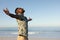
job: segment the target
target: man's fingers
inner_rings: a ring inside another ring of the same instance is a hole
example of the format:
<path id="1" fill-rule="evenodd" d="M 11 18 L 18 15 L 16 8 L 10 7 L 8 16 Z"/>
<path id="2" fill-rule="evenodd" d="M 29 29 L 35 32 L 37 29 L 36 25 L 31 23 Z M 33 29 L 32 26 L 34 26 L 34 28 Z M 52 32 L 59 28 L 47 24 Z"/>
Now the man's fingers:
<path id="1" fill-rule="evenodd" d="M 5 8 L 3 11 L 6 12 Z"/>
<path id="2" fill-rule="evenodd" d="M 5 9 L 2 10 L 7 14 L 9 13 L 9 11 L 6 7 Z"/>
<path id="3" fill-rule="evenodd" d="M 6 11 L 10 11 L 6 8 L 2 10 L 5 12 Z"/>
<path id="4" fill-rule="evenodd" d="M 5 9 L 8 10 L 8 8 Z"/>
<path id="5" fill-rule="evenodd" d="M 2 10 L 8 11 L 8 9 L 6 8 Z"/>
<path id="6" fill-rule="evenodd" d="M 4 8 L 3 11 L 5 12 Z"/>

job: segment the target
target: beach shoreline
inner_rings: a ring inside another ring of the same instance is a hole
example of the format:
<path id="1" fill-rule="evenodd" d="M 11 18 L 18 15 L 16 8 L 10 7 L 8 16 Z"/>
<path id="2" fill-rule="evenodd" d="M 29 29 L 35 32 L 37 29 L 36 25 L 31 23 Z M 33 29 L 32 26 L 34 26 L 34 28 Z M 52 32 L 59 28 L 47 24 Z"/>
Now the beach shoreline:
<path id="1" fill-rule="evenodd" d="M 29 40 L 60 40 L 60 38 L 43 38 L 33 37 L 29 37 Z M 17 37 L 0 37 L 0 40 L 17 40 Z"/>

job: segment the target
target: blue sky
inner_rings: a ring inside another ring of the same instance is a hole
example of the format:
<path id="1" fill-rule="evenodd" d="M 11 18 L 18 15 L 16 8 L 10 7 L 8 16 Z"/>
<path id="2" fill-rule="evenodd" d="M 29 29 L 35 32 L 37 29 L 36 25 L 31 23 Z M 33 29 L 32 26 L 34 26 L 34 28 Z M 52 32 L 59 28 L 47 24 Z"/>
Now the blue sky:
<path id="1" fill-rule="evenodd" d="M 40 26 L 38 27 L 45 26 L 43 27 L 50 26 L 60 26 L 60 0 L 0 0 L 0 27 L 16 27 L 17 25 L 17 23 L 15 19 L 10 17 L 5 14 L 4 14 L 3 10 L 4 8 L 8 8 L 10 12 L 14 14 L 15 8 L 20 7 L 24 8 L 26 12 L 25 13 L 25 17 L 26 15 L 28 19 L 30 16 L 33 20 L 30 22 L 29 23 L 29 27 L 35 27 Z"/>

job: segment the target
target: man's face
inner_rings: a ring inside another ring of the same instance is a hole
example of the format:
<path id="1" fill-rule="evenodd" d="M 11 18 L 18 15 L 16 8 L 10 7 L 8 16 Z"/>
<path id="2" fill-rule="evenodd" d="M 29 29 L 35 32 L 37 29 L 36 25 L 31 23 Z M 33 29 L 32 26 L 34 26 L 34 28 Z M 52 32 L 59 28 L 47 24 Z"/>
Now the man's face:
<path id="1" fill-rule="evenodd" d="M 23 10 L 21 9 L 17 9 L 16 12 L 19 13 L 23 14 Z"/>

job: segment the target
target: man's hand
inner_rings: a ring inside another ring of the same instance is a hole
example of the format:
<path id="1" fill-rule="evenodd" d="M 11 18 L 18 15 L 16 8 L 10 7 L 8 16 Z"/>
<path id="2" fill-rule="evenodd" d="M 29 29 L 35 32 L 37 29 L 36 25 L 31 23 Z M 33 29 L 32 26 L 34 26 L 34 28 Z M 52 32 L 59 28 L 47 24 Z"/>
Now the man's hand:
<path id="1" fill-rule="evenodd" d="M 9 15 L 7 14 L 9 14 L 9 10 L 7 8 L 5 9 L 2 10 L 6 13 L 5 14 Z"/>
<path id="2" fill-rule="evenodd" d="M 33 20 L 29 17 L 28 21 L 29 21 Z"/>

